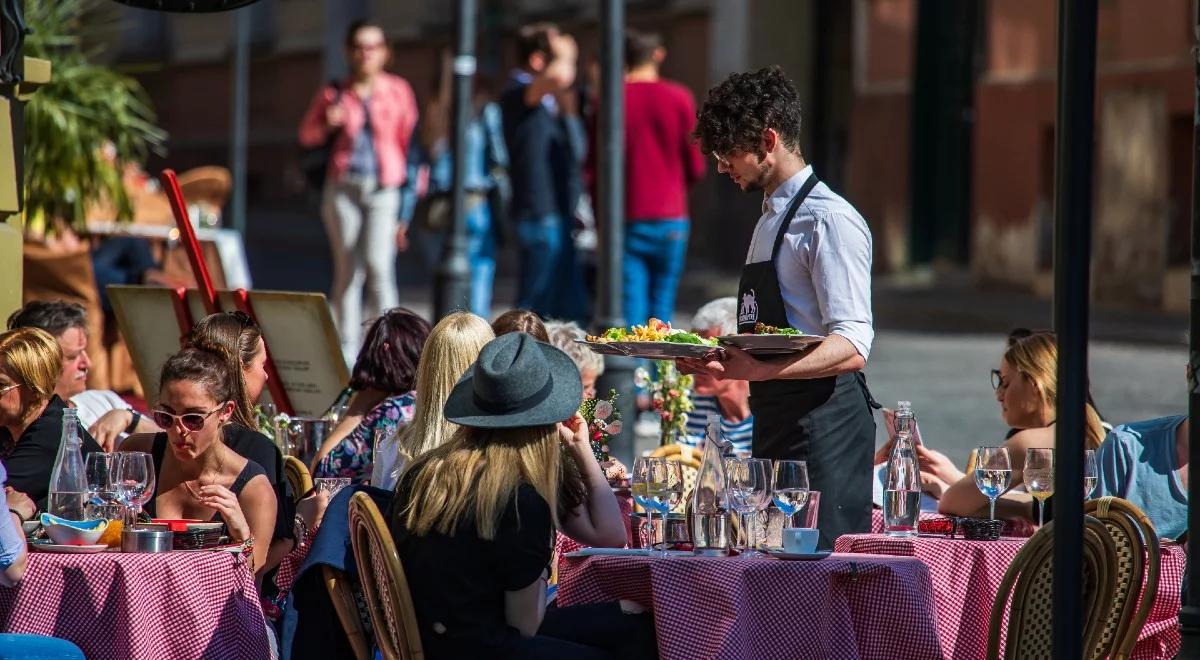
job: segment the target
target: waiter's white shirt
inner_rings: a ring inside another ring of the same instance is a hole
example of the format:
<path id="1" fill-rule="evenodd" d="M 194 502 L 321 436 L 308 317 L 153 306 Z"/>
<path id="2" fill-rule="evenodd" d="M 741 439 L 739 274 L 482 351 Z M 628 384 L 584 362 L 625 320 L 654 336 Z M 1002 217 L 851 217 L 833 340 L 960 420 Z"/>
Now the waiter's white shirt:
<path id="1" fill-rule="evenodd" d="M 871 292 L 872 239 L 867 223 L 854 207 L 821 182 L 814 187 L 798 210 L 787 231 L 776 262 L 776 271 L 788 320 L 791 327 L 809 334 L 827 335 L 838 334 L 847 339 L 864 359 L 868 357 L 874 337 Z M 782 184 L 763 203 L 764 212 L 755 229 L 746 261 L 752 263 L 770 260 L 775 237 L 790 202 L 813 173 L 813 167 L 809 165 Z"/>

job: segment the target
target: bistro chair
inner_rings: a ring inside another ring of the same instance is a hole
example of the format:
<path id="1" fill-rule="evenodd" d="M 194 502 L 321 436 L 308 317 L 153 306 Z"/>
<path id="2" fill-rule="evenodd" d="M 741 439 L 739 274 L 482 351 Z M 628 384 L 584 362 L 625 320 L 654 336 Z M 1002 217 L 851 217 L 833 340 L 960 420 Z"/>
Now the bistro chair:
<path id="1" fill-rule="evenodd" d="M 989 660 L 1040 657 L 1052 657 L 1053 624 L 1052 619 L 1053 546 L 1054 522 L 1047 524 L 1025 543 L 1005 573 L 994 600 L 989 623 L 987 656 Z M 1116 584 L 1116 548 L 1103 522 L 1091 516 L 1085 516 L 1082 562 L 1083 576 L 1084 655 L 1090 658 L 1097 644 Z M 1003 651 L 1000 647 L 1000 632 L 1010 595 L 1007 631 Z"/>
<path id="2" fill-rule="evenodd" d="M 390 532 L 378 508 L 368 494 L 359 492 L 350 499 L 349 520 L 351 543 L 376 642 L 384 660 L 423 660 L 424 656 L 410 590 Z"/>
<path id="3" fill-rule="evenodd" d="M 292 456 L 286 456 L 284 459 L 284 469 L 285 477 L 289 483 L 292 491 L 294 500 L 297 502 L 305 496 L 313 486 L 311 475 L 306 465 L 300 460 Z"/>
<path id="4" fill-rule="evenodd" d="M 322 565 L 322 578 L 338 619 L 346 635 L 353 652 L 355 660 L 370 660 L 371 656 L 370 640 L 371 636 L 369 617 L 366 613 L 366 605 L 361 593 L 361 586 L 356 584 L 352 577 L 340 570 L 328 565 Z"/>
<path id="5" fill-rule="evenodd" d="M 1118 660 L 1129 658 L 1156 599 L 1159 577 L 1161 550 L 1157 533 L 1145 513 L 1127 500 L 1108 496 L 1085 502 L 1084 512 L 1095 517 L 1103 523 L 1116 548 L 1116 561 L 1113 567 L 1116 575 L 1116 588 L 1095 648 L 1090 657 L 1096 659 L 1108 657 Z"/>
<path id="6" fill-rule="evenodd" d="M 669 461 L 681 463 L 685 494 L 694 488 L 697 476 L 702 463 L 702 452 L 694 447 L 677 443 L 659 447 L 650 452 L 649 457 L 664 458 Z"/>

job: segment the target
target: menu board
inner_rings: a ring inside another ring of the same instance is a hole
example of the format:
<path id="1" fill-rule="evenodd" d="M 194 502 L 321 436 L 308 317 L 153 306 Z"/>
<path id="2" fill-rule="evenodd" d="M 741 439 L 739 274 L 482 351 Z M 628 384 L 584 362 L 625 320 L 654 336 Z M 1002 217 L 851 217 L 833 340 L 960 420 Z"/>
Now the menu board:
<path id="1" fill-rule="evenodd" d="M 275 366 L 296 416 L 321 416 L 349 381 L 349 374 L 324 294 L 274 291 L 251 291 L 249 298 Z M 107 288 L 120 328 L 148 401 L 152 404 L 156 401 L 160 371 L 168 357 L 180 349 L 181 330 L 174 309 L 171 290 L 163 287 L 111 285 Z M 189 290 L 186 299 L 193 320 L 198 321 L 206 316 L 198 290 Z M 237 310 L 232 291 L 217 291 L 221 310 Z M 269 400 L 269 391 L 264 387 L 263 400 Z"/>

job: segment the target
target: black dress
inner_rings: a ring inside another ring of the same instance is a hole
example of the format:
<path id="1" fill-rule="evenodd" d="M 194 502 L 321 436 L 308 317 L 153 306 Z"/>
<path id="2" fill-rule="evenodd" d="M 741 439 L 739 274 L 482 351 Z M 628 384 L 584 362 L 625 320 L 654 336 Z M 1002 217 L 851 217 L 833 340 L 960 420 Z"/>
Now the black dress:
<path id="1" fill-rule="evenodd" d="M 30 424 L 14 444 L 11 440 L 7 430 L 0 428 L 0 459 L 8 474 L 7 485 L 29 496 L 41 511 L 45 511 L 51 475 L 61 442 L 63 412 L 67 406 L 57 395 L 53 395 L 42 414 Z M 86 461 L 86 454 L 104 451 L 81 425 L 77 429 L 82 442 L 82 452 Z"/>
<path id="2" fill-rule="evenodd" d="M 229 487 L 234 496 L 239 496 L 247 483 L 258 475 L 268 476 L 263 468 L 252 460 L 247 459 L 246 465 L 235 479 L 234 483 Z M 156 476 L 160 473 L 168 438 L 166 432 L 161 432 L 155 435 L 151 452 Z M 159 494 L 160 482 L 157 478 L 155 484 L 155 490 L 153 496 L 145 506 L 145 511 L 152 517 L 156 517 L 156 500 Z M 224 522 L 219 513 L 214 512 L 212 521 Z"/>

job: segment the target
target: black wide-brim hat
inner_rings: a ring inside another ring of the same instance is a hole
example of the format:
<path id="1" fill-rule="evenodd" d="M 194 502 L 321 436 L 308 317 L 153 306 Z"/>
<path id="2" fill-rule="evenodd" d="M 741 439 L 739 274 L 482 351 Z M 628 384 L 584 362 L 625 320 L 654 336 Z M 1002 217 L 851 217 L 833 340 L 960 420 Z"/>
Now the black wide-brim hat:
<path id="1" fill-rule="evenodd" d="M 492 340 L 483 347 L 478 358 L 454 387 L 444 407 L 444 416 L 449 421 L 463 426 L 496 429 L 542 426 L 567 420 L 576 413 L 582 399 L 582 386 L 578 368 L 565 353 L 524 333 L 509 333 Z"/>

